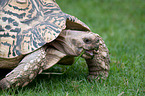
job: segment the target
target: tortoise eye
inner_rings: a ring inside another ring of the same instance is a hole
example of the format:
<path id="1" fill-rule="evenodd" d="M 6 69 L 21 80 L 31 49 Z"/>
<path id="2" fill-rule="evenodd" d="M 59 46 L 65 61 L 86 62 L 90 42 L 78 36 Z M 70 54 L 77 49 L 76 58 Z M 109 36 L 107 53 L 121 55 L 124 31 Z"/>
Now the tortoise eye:
<path id="1" fill-rule="evenodd" d="M 88 38 L 84 38 L 83 40 L 86 44 L 90 44 L 92 41 L 89 39 Z"/>

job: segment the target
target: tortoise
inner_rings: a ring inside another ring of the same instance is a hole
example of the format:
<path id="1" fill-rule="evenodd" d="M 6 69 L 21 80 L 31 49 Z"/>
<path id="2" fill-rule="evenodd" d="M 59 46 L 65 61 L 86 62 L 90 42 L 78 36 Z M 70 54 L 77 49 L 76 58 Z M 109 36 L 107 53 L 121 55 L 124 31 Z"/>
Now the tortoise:
<path id="1" fill-rule="evenodd" d="M 101 78 L 105 78 L 108 77 L 109 65 L 110 60 L 109 57 L 109 52 L 102 38 L 98 34 L 91 32 L 90 28 L 84 23 L 77 18 L 71 15 L 62 12 L 55 0 L 2 0 L 0 2 L 1 6 L 0 15 L 0 42 L 1 40 L 0 47 L 0 69 L 12 69 L 12 71 L 8 73 L 5 77 L 0 80 L 0 89 L 8 89 L 14 87 L 24 87 L 29 83 L 39 74 L 44 70 L 48 69 L 52 67 L 56 64 L 60 64 L 64 66 L 67 65 L 72 65 L 75 57 L 80 55 L 83 51 L 83 53 L 81 57 L 85 59 L 88 66 L 89 73 L 88 78 L 97 80 Z"/>

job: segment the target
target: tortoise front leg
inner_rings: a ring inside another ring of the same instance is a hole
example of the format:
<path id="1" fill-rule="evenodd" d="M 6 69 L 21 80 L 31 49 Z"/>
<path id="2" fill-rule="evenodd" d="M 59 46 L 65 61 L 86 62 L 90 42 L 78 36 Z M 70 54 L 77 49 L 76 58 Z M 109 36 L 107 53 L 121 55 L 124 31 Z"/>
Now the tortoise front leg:
<path id="1" fill-rule="evenodd" d="M 45 49 L 41 49 L 39 50 L 35 51 L 37 52 L 32 53 L 29 55 L 28 55 L 25 57 L 24 58 L 19 64 L 18 66 L 5 76 L 5 78 L 3 78 L 0 82 L 0 87 L 3 89 L 7 89 L 11 87 L 13 87 L 22 86 L 22 87 L 26 85 L 30 82 L 35 78 L 37 74 L 41 73 L 43 69 L 42 64 L 46 63 L 45 59 L 46 54 L 44 50 Z"/>
<path id="2" fill-rule="evenodd" d="M 86 59 L 87 65 L 88 65 L 89 73 L 88 79 L 93 79 L 97 80 L 101 78 L 103 79 L 107 79 L 105 78 L 108 77 L 108 72 L 110 67 L 109 65 L 110 61 L 108 48 L 106 46 L 104 42 L 100 36 L 99 41 L 99 49 L 97 51 L 94 55 L 93 59 Z"/>
<path id="3" fill-rule="evenodd" d="M 60 54 L 62 53 L 54 49 L 47 49 L 47 51 L 46 51 L 42 48 L 30 54 L 25 57 L 24 58 L 19 64 L 18 66 L 5 76 L 5 78 L 3 78 L 0 82 L 0 87 L 3 89 L 7 89 L 13 87 L 21 86 L 23 87 L 25 86 L 33 80 L 37 75 L 38 74 L 39 74 L 44 70 L 49 68 L 58 62 L 61 58 L 65 56 L 65 54 Z M 58 54 L 60 55 L 57 55 Z"/>

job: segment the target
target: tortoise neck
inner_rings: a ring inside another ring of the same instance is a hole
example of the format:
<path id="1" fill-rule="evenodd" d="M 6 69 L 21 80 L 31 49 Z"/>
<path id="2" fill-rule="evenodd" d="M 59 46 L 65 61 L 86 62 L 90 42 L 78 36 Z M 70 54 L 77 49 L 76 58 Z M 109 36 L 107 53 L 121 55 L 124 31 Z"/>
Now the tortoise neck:
<path id="1" fill-rule="evenodd" d="M 76 52 L 74 47 L 75 47 L 72 43 L 72 41 L 70 37 L 71 35 L 72 37 L 70 30 L 62 30 L 61 34 L 57 37 L 59 38 L 56 38 L 56 41 L 55 39 L 52 43 L 51 41 L 51 46 L 52 46 L 58 50 L 64 53 L 65 54 L 72 56 L 77 56 Z"/>

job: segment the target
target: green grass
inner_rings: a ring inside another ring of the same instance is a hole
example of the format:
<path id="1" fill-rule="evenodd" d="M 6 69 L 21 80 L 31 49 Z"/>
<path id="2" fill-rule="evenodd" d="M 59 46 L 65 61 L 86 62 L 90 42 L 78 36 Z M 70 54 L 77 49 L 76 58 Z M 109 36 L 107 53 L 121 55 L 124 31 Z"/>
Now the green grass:
<path id="1" fill-rule="evenodd" d="M 123 96 L 145 96 L 145 1 L 143 0 L 57 0 L 57 2 L 60 6 L 63 11 L 69 14 L 73 15 L 77 17 L 84 22 L 90 27 L 93 32 L 100 34 L 103 38 L 110 51 L 110 57 L 111 59 L 109 76 L 106 81 L 98 82 L 89 82 L 86 78 L 88 74 L 87 67 L 85 61 L 82 59 L 75 64 L 71 70 L 63 75 L 51 75 L 49 79 L 47 75 L 40 75 L 31 83 L 27 86 L 21 89 L 16 90 L 0 91 L 3 96 L 11 95 L 13 96 L 17 94 L 19 96 L 23 95 L 30 96 L 85 96 L 116 96 L 119 94 Z"/>

